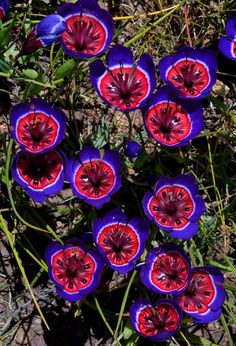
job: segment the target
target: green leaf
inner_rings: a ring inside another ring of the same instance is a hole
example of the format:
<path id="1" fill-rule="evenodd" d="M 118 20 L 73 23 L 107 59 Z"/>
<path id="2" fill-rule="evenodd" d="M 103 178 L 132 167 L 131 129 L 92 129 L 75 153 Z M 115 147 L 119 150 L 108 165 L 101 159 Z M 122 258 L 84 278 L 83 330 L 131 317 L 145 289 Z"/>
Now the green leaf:
<path id="1" fill-rule="evenodd" d="M 128 340 L 134 333 L 134 331 L 131 326 L 129 322 L 129 320 L 124 328 L 124 340 Z"/>
<path id="2" fill-rule="evenodd" d="M 0 32 L 0 49 L 2 49 L 7 46 L 10 40 L 10 36 L 9 29 L 7 28 L 3 28 Z"/>
<path id="3" fill-rule="evenodd" d="M 64 63 L 56 70 L 55 75 L 55 79 L 57 80 L 71 75 L 71 74 L 74 70 L 75 67 L 77 63 L 74 59 L 70 59 Z"/>
<path id="4" fill-rule="evenodd" d="M 28 88 L 27 95 L 30 96 L 38 96 L 41 91 L 43 90 L 43 86 L 36 84 L 30 83 Z M 35 80 L 39 82 L 42 82 L 43 84 L 43 77 L 42 75 L 38 75 L 38 77 L 33 80 Z"/>
<path id="5" fill-rule="evenodd" d="M 24 75 L 25 76 L 30 79 L 35 79 L 33 80 L 37 79 L 39 75 L 38 72 L 32 69 L 23 69 L 22 71 Z"/>
<path id="6" fill-rule="evenodd" d="M 1 57 L 0 59 L 0 72 L 7 73 L 11 71 L 11 67 L 3 60 L 2 59 Z"/>

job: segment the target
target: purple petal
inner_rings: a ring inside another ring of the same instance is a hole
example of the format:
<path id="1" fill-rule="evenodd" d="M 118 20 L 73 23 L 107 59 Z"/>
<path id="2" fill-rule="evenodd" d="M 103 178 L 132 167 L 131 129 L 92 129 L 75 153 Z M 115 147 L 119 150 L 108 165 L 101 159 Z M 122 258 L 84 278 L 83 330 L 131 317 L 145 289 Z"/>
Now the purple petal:
<path id="1" fill-rule="evenodd" d="M 43 43 L 44 46 L 47 46 L 54 42 L 66 29 L 66 25 L 65 21 L 63 17 L 57 14 L 51 14 L 46 17 L 39 22 L 36 26 L 36 34 Z"/>
<path id="2" fill-rule="evenodd" d="M 164 177 L 160 177 L 155 186 L 155 191 L 154 189 L 155 194 L 157 194 L 159 190 L 166 186 L 172 186 L 174 183 L 174 178 L 172 178 L 168 176 L 162 176 Z"/>
<path id="3" fill-rule="evenodd" d="M 121 160 L 120 155 L 117 151 L 113 150 L 111 150 L 107 149 L 105 152 L 102 160 L 108 164 L 110 167 L 111 165 L 114 171 L 116 175 L 117 174 L 119 173 L 121 168 L 120 161 Z"/>
<path id="4" fill-rule="evenodd" d="M 234 52 L 234 45 L 236 40 L 228 37 L 222 37 L 219 39 L 218 46 L 218 47 L 222 54 L 228 58 L 234 61 L 236 61 L 236 56 Z"/>
<path id="5" fill-rule="evenodd" d="M 210 310 L 210 309 L 204 314 L 198 314 L 200 315 L 194 314 L 196 315 L 192 316 L 193 322 L 198 323 L 196 324 L 210 323 L 219 319 L 219 318 L 222 313 L 222 309 L 220 308 L 219 310 L 215 311 Z"/>
<path id="6" fill-rule="evenodd" d="M 107 55 L 107 64 L 109 68 L 110 69 L 111 69 L 118 66 L 118 67 L 127 65 L 132 66 L 133 64 L 133 55 L 130 49 L 127 48 L 121 45 L 114 45 L 110 50 Z"/>
<path id="7" fill-rule="evenodd" d="M 64 289 L 57 286 L 56 290 L 58 295 L 65 300 L 69 301 L 70 302 L 75 302 L 81 300 L 85 298 L 86 294 L 83 294 L 83 292 L 79 292 L 71 293 L 65 291 Z"/>
<path id="8" fill-rule="evenodd" d="M 153 59 L 150 55 L 145 53 L 141 56 L 139 61 L 138 62 L 137 67 L 141 69 L 145 74 L 148 78 L 149 82 L 149 92 L 145 99 L 142 102 L 142 104 L 150 97 L 153 92 L 157 82 L 156 77 L 156 70 Z"/>
<path id="9" fill-rule="evenodd" d="M 198 187 L 198 186 L 194 177 L 190 175 L 180 175 L 172 179 L 172 185 L 179 185 L 183 186 L 183 187 L 188 189 L 191 194 L 192 200 L 197 195 L 199 190 Z"/>
<path id="10" fill-rule="evenodd" d="M 226 34 L 227 36 L 236 37 L 236 15 L 232 15 L 234 16 L 231 16 L 228 20 L 226 24 Z"/>
<path id="11" fill-rule="evenodd" d="M 196 223 L 190 222 L 188 223 L 187 223 L 185 227 L 181 229 L 174 229 L 169 232 L 169 235 L 174 238 L 185 240 L 187 240 L 191 238 L 197 233 L 198 229 L 198 224 Z M 161 226 L 160 228 L 164 229 L 165 228 Z"/>
<path id="12" fill-rule="evenodd" d="M 142 205 L 145 213 L 146 215 L 149 219 L 149 220 L 154 221 L 154 217 L 150 212 L 149 208 L 149 204 L 151 200 L 154 196 L 154 194 L 150 192 L 147 192 L 144 196 L 142 201 Z"/>
<path id="13" fill-rule="evenodd" d="M 99 149 L 92 147 L 85 147 L 79 152 L 79 156 L 82 163 L 83 163 L 95 160 L 100 160 L 101 158 L 100 152 Z"/>
<path id="14" fill-rule="evenodd" d="M 167 70 L 168 70 L 171 65 L 172 67 L 172 56 L 167 56 L 163 58 L 159 61 L 158 67 L 161 78 L 164 83 L 166 83 L 168 82 L 167 75 Z"/>

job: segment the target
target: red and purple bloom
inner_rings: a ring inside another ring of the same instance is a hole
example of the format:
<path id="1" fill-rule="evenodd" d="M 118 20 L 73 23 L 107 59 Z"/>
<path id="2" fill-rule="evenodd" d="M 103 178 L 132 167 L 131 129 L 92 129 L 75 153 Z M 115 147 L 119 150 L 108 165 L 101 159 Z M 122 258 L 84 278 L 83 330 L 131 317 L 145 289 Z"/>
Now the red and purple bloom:
<path id="1" fill-rule="evenodd" d="M 227 21 L 226 26 L 226 37 L 220 37 L 218 45 L 219 49 L 222 53 L 224 55 L 228 58 L 234 61 L 236 61 L 236 16 L 233 16 Z"/>
<path id="2" fill-rule="evenodd" d="M 46 249 L 45 255 L 48 266 L 48 274 L 51 280 L 56 284 L 57 292 L 62 298 L 71 302 L 77 301 L 83 299 L 87 294 L 96 289 L 100 282 L 100 277 L 104 266 L 104 262 L 94 249 L 88 250 L 80 240 L 75 238 L 67 241 L 63 246 L 57 241 L 50 243 Z"/>
<path id="3" fill-rule="evenodd" d="M 163 87 L 158 90 L 158 92 L 150 97 L 143 111 L 144 125 L 149 135 L 162 145 L 175 147 L 179 146 L 188 145 L 190 140 L 194 138 L 203 130 L 204 126 L 203 117 L 202 118 L 203 110 L 201 103 L 197 100 L 192 100 L 190 101 L 177 98 L 170 91 L 168 87 Z"/>
<path id="4" fill-rule="evenodd" d="M 5 16 L 8 10 L 9 6 L 9 0 L 0 0 L 0 18 L 1 22 L 2 20 Z"/>
<path id="5" fill-rule="evenodd" d="M 209 323 L 219 318 L 222 312 L 221 308 L 223 304 L 226 297 L 226 291 L 224 287 L 224 279 L 223 275 L 220 270 L 212 266 L 206 266 L 204 267 L 198 267 L 192 268 L 191 279 L 186 289 L 176 297 L 176 300 L 185 313 L 192 317 L 193 321 L 196 323 Z"/>
<path id="6" fill-rule="evenodd" d="M 113 150 L 105 150 L 103 157 L 98 149 L 91 147 L 86 147 L 80 151 L 77 158 L 70 158 L 67 165 L 66 174 L 68 180 L 71 186 L 73 193 L 85 202 L 100 209 L 104 203 L 108 203 L 112 197 L 109 197 L 119 190 L 121 186 L 120 163 L 120 157 L 119 153 Z"/>
<path id="7" fill-rule="evenodd" d="M 148 222 L 146 219 L 138 217 L 134 217 L 128 221 L 127 217 L 124 212 L 119 209 L 115 209 L 108 213 L 101 219 L 96 219 L 93 224 L 93 229 L 94 239 L 97 249 L 104 259 L 108 266 L 122 274 L 124 274 L 131 270 L 135 267 L 135 262 L 142 254 L 145 248 L 145 243 L 148 237 L 150 231 Z"/>
<path id="8" fill-rule="evenodd" d="M 156 223 L 158 227 L 168 232 L 170 236 L 186 240 L 194 236 L 198 230 L 198 226 L 197 222 L 201 216 L 205 211 L 205 204 L 202 198 L 198 194 L 198 187 L 194 178 L 188 175 L 180 175 L 174 178 L 165 176 L 160 178 L 155 185 L 154 193 L 150 192 L 146 193 L 143 199 L 143 205 L 144 211 L 148 218 Z"/>
<path id="9" fill-rule="evenodd" d="M 183 98 L 198 99 L 203 98 L 209 95 L 213 86 L 216 81 L 216 74 L 218 65 L 216 56 L 213 51 L 206 49 L 194 49 L 188 46 L 184 46 L 177 50 L 177 52 L 172 56 L 165 56 L 159 63 L 159 69 L 162 80 L 178 92 L 179 97 Z"/>
<path id="10" fill-rule="evenodd" d="M 145 261 L 145 265 L 141 266 L 140 276 L 143 283 L 147 288 L 157 293 L 162 294 L 171 294 L 176 295 L 185 290 L 190 280 L 190 267 L 191 267 L 189 258 L 186 255 L 178 246 L 173 243 L 167 243 L 159 247 L 153 249 L 148 252 Z"/>
<path id="11" fill-rule="evenodd" d="M 132 304 L 130 311 L 130 320 L 132 328 L 140 335 L 154 342 L 163 341 L 168 339 L 176 333 L 182 321 L 182 312 L 178 305 L 174 302 L 168 299 L 162 299 L 158 300 L 154 305 L 147 299 L 139 299 Z"/>
<path id="12" fill-rule="evenodd" d="M 96 60 L 90 64 L 90 78 L 93 86 L 103 101 L 113 106 L 117 109 L 124 111 L 130 111 L 141 107 L 151 95 L 156 85 L 155 68 L 152 57 L 146 53 L 141 56 L 137 64 L 134 63 L 134 58 L 131 50 L 120 45 L 116 45 L 108 52 L 106 62 L 107 62 L 107 66 L 100 60 Z"/>
<path id="13" fill-rule="evenodd" d="M 114 26 L 112 17 L 110 13 L 100 7 L 95 0 L 80 0 L 73 4 L 65 4 L 58 8 L 58 14 L 65 19 L 66 26 L 66 30 L 61 34 L 60 39 L 61 46 L 65 53 L 75 58 L 88 58 L 93 56 L 102 54 L 107 49 L 111 42 L 114 31 Z"/>
<path id="14" fill-rule="evenodd" d="M 65 134 L 66 122 L 66 117 L 63 111 L 62 111 L 57 107 L 48 103 L 42 99 L 37 98 L 30 101 L 31 102 L 20 103 L 12 107 L 10 117 L 11 135 L 16 141 L 20 143 L 21 148 L 36 154 L 45 152 L 57 146 L 62 140 Z"/>
<path id="15" fill-rule="evenodd" d="M 20 150 L 15 156 L 13 160 L 12 171 L 12 175 L 15 181 L 21 185 L 25 190 L 28 195 L 36 202 L 42 202 L 46 200 L 50 195 L 56 194 L 61 191 L 64 181 L 64 173 L 65 157 L 62 151 L 58 150 L 51 150 L 46 153 L 42 154 L 33 154 L 24 150 Z"/>

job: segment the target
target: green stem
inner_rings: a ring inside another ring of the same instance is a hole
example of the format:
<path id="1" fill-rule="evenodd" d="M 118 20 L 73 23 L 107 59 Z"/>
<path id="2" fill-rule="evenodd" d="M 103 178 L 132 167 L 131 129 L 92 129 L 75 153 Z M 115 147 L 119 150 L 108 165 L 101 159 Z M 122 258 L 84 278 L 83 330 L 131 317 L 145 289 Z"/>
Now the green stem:
<path id="1" fill-rule="evenodd" d="M 34 294 L 32 290 L 26 274 L 20 258 L 14 244 L 13 236 L 7 227 L 4 219 L 3 218 L 1 212 L 0 214 L 0 219 L 1 227 L 3 231 L 7 238 L 12 250 L 19 268 L 21 272 L 22 276 L 24 280 L 25 288 L 28 289 L 31 295 L 35 305 L 44 323 L 48 330 L 49 330 L 49 327 L 43 314 L 38 303 Z"/>
<path id="2" fill-rule="evenodd" d="M 117 325 L 115 331 L 115 337 L 118 333 L 118 332 L 123 315 L 125 308 L 129 293 L 131 286 L 137 273 L 137 270 L 134 270 L 127 286 L 123 299 L 121 306 L 121 308 L 119 314 Z"/>
<path id="3" fill-rule="evenodd" d="M 152 24 L 145 29 L 140 31 L 139 33 L 129 40 L 124 44 L 126 47 L 130 46 L 130 45 L 145 34 L 152 30 L 154 26 L 155 26 L 171 15 L 172 13 L 176 11 L 184 4 L 186 0 L 182 0 L 179 4 L 170 11 L 165 14 L 160 18 L 159 18 Z"/>
<path id="4" fill-rule="evenodd" d="M 209 158 L 209 162 L 211 171 L 212 179 L 213 184 L 216 198 L 217 202 L 217 205 L 221 220 L 223 226 L 224 224 L 225 226 L 225 221 L 223 211 L 222 213 L 223 207 L 221 197 L 218 189 L 216 185 L 216 183 L 214 171 L 212 156 L 211 149 L 209 141 L 209 137 L 208 136 L 206 137 L 207 141 L 208 152 Z"/>
<path id="5" fill-rule="evenodd" d="M 96 297 L 95 296 L 94 294 L 94 300 L 98 311 L 104 323 L 111 334 L 115 340 L 116 340 L 116 339 L 115 335 L 106 318 Z M 122 346 L 118 340 L 117 343 L 117 344 L 121 346 Z"/>
<path id="6" fill-rule="evenodd" d="M 56 239 L 60 242 L 63 243 L 61 239 L 59 237 L 52 229 L 49 225 L 45 225 L 47 230 L 41 228 L 33 225 L 29 223 L 21 217 L 16 208 L 14 202 L 11 190 L 10 182 L 9 177 L 10 164 L 11 152 L 12 154 L 13 139 L 11 138 L 9 142 L 9 145 L 7 149 L 6 161 L 6 165 L 5 178 L 8 194 L 10 202 L 12 208 L 14 213 L 19 220 L 28 227 L 35 230 L 42 232 L 51 233 L 55 239 Z M 39 219 L 41 219 L 42 222 L 44 220 L 38 215 L 37 215 Z"/>

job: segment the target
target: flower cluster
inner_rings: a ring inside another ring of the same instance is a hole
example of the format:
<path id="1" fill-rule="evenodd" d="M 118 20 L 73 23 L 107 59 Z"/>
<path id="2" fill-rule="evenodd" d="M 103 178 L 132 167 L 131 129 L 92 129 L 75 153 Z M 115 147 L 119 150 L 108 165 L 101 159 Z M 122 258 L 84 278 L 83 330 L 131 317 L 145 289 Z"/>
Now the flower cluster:
<path id="1" fill-rule="evenodd" d="M 66 161 L 65 155 L 62 151 L 54 148 L 62 141 L 65 133 L 66 121 L 65 114 L 58 108 L 41 99 L 34 99 L 29 102 L 18 104 L 12 107 L 10 117 L 11 135 L 20 144 L 20 150 L 15 156 L 13 160 L 12 171 L 12 176 L 25 190 L 30 197 L 37 202 L 44 202 L 50 195 L 58 193 L 62 189 L 64 181 L 64 168 Z"/>
<path id="2" fill-rule="evenodd" d="M 37 24 L 35 28 L 29 35 L 22 48 L 22 54 L 30 54 L 38 49 L 49 45 L 57 40 L 59 41 L 62 48 L 65 53 L 75 58 L 89 58 L 101 54 L 107 49 L 111 42 L 114 30 L 112 17 L 110 13 L 100 8 L 95 0 L 80 0 L 75 3 L 66 3 L 59 7 L 56 14 L 50 14 Z"/>
<path id="3" fill-rule="evenodd" d="M 151 231 L 147 218 L 134 216 L 130 218 L 120 209 L 116 208 L 93 220 L 92 229 L 94 248 L 88 247 L 80 240 L 76 238 L 66 241 L 64 245 L 57 241 L 51 242 L 45 252 L 49 276 L 56 286 L 58 295 L 71 302 L 79 301 L 98 287 L 105 264 L 123 275 L 136 268 L 140 268 L 140 279 L 144 286 L 157 294 L 169 294 L 171 298 L 162 298 L 153 303 L 148 299 L 137 299 L 130 308 L 130 323 L 137 333 L 155 342 L 168 339 L 180 328 L 184 311 L 196 323 L 207 323 L 219 318 L 226 295 L 223 275 L 218 269 L 212 266 L 191 267 L 190 260 L 183 251 L 173 243 L 168 243 L 147 252 L 145 263 L 139 262 Z M 157 83 L 156 70 L 152 56 L 146 53 L 142 54 L 136 62 L 131 50 L 116 43 L 104 58 L 93 60 L 89 66 L 90 82 L 102 101 L 120 111 L 129 112 L 141 108 L 146 133 L 159 144 L 168 147 L 178 147 L 187 145 L 204 129 L 202 99 L 209 95 L 216 81 L 217 61 L 215 53 L 208 49 L 193 48 L 188 46 L 181 47 L 174 55 L 168 55 L 160 60 L 158 66 L 161 78 L 165 86 L 160 87 L 153 95 Z M 64 138 L 66 126 L 66 117 L 63 111 L 39 98 L 29 101 L 12 106 L 10 117 L 11 135 L 21 147 L 13 159 L 12 176 L 34 201 L 43 202 L 51 195 L 59 192 L 63 187 L 65 175 L 75 196 L 89 205 L 98 209 L 102 208 L 121 187 L 121 156 L 118 151 L 109 149 L 100 150 L 91 146 L 85 147 L 67 160 L 65 155 L 58 147 Z M 58 40 L 63 51 L 73 58 L 80 59 L 102 56 L 111 43 L 114 31 L 112 15 L 100 7 L 96 0 L 80 0 L 74 3 L 66 3 L 59 7 L 56 14 L 50 14 L 40 21 L 31 32 L 22 47 L 21 54 L 29 54 Z M 192 176 L 183 174 L 175 177 L 162 176 L 155 184 L 154 192 L 147 191 L 143 198 L 142 205 L 146 217 L 172 237 L 187 240 L 194 236 L 198 230 L 198 222 L 206 208 L 195 180 Z M 219 39 L 219 48 L 223 54 L 231 59 L 236 61 L 236 18 L 234 15 L 226 24 L 226 36 Z M 142 146 L 130 138 L 124 142 L 124 153 L 131 158 L 138 156 L 142 150 Z M 0 5 L 0 21 L 5 15 L 10 3 L 6 0 L 1 0 Z"/>
<path id="4" fill-rule="evenodd" d="M 228 58 L 234 61 L 236 61 L 236 16 L 232 16 L 227 22 L 226 27 L 226 36 L 219 39 L 218 47 L 222 54 L 223 54 Z"/>
<path id="5" fill-rule="evenodd" d="M 134 302 L 130 310 L 130 318 L 131 324 L 137 333 L 153 341 L 166 340 L 176 332 L 181 324 L 182 316 L 182 311 L 191 317 L 195 323 L 208 323 L 218 319 L 222 312 L 221 307 L 226 297 L 226 292 L 223 285 L 224 278 L 220 270 L 212 266 L 198 267 L 191 267 L 190 261 L 183 251 L 173 243 L 167 243 L 159 247 L 151 250 L 147 253 L 145 264 L 141 268 L 140 274 L 141 280 L 146 287 L 156 293 L 163 294 L 171 294 L 173 299 L 160 299 L 154 305 L 148 300 L 140 299 Z"/>
<path id="6" fill-rule="evenodd" d="M 110 150 L 106 150 L 102 158 L 99 149 L 87 147 L 80 151 L 77 159 L 71 157 L 66 163 L 66 158 L 63 152 L 54 148 L 60 144 L 64 137 L 66 125 L 66 116 L 60 109 L 38 98 L 27 102 L 18 104 L 12 107 L 10 117 L 11 135 L 19 144 L 21 149 L 16 155 L 13 160 L 12 173 L 13 178 L 23 187 L 32 199 L 38 202 L 42 202 L 47 199 L 50 195 L 58 193 L 63 188 L 65 166 L 67 178 L 75 195 L 79 197 L 87 203 L 99 208 L 105 203 L 110 202 L 110 196 L 114 194 L 121 187 L 120 164 L 120 157 L 117 151 Z"/>

